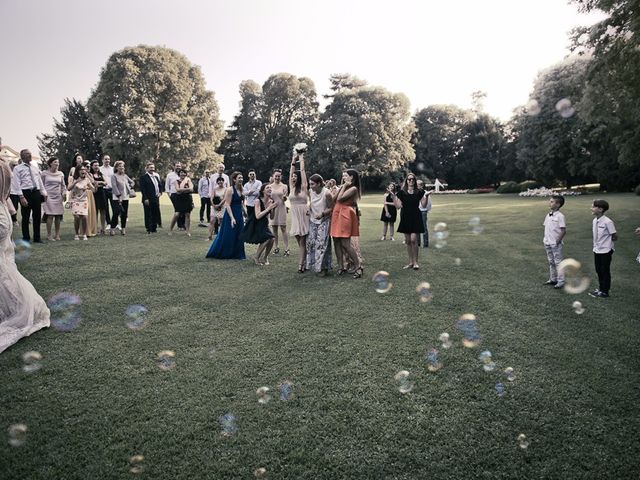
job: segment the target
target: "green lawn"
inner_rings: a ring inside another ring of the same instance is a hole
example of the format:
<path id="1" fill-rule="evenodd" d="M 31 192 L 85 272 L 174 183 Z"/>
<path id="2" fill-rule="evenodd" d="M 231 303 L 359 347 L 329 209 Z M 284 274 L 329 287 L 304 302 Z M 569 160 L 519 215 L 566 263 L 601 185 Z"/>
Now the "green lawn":
<path id="1" fill-rule="evenodd" d="M 436 196 L 429 222 L 447 221 L 451 234 L 447 248 L 421 250 L 421 271 L 402 271 L 407 258 L 399 236 L 396 242 L 380 242 L 380 194 L 364 197 L 361 241 L 365 264 L 364 279 L 297 275 L 294 241 L 291 258 L 273 257 L 271 267 L 256 267 L 249 261 L 206 260 L 206 230 L 198 227 L 190 239 L 181 234 L 146 236 L 139 202 L 132 206 L 128 235 L 73 242 L 69 214 L 64 224 L 63 241 L 34 247 L 30 258 L 18 266 L 45 298 L 60 291 L 72 291 L 82 297 L 82 325 L 68 334 L 49 329 L 22 340 L 0 356 L 0 479 L 97 479 L 130 478 L 129 457 L 144 454 L 144 471 L 139 478 L 171 479 L 253 478 L 255 468 L 264 467 L 271 479 L 474 478 L 638 478 L 636 464 L 640 454 L 640 336 L 638 291 L 640 267 L 635 261 L 640 245 L 632 230 L 639 225 L 640 196 L 606 195 L 620 236 L 612 266 L 613 284 L 609 300 L 566 294 L 540 285 L 548 277 L 541 225 L 547 210 L 547 200 L 493 195 Z M 569 223 L 564 256 L 579 259 L 592 278 L 590 197 L 568 198 L 563 210 Z M 476 349 L 464 349 L 455 322 L 463 313 L 475 313 L 483 342 Z M 443 331 L 450 333 L 455 346 L 440 352 L 443 369 L 429 373 L 423 356 Z M 149 325 L 142 331 L 126 328 L 125 308 L 142 303 L 149 309 Z M 27 442 L 18 448 L 7 445 L 7 427 L 17 422 L 28 425 Z M 370 276 L 379 269 L 389 271 L 394 287 L 388 294 L 376 294 Z M 22 371 L 22 355 L 32 349 L 43 354 L 43 369 L 29 375 Z M 409 369 L 416 386 L 410 394 L 400 395 L 394 374 Z M 231 437 L 222 436 L 218 418 L 227 412 L 236 415 L 238 431 Z M 164 372 L 155 365 L 157 352 L 175 350 L 176 368 Z M 430 281 L 434 297 L 430 303 L 419 303 L 415 288 L 420 281 Z M 488 348 L 499 368 L 485 373 L 477 355 Z M 283 379 L 294 383 L 292 400 L 280 401 L 276 390 Z M 471 215 L 479 215 L 486 230 L 480 235 L 471 235 L 467 222 Z M 257 403 L 256 388 L 270 386 L 275 396 L 268 404 Z M 518 447 L 517 435 L 524 432 L 531 443 L 526 451 Z M 572 309 L 573 300 L 583 301 L 586 312 L 577 316 Z M 502 370 L 513 366 L 517 380 L 508 383 Z M 507 393 L 499 398 L 494 387 L 501 380 Z M 170 210 L 164 205 L 165 233 Z"/>

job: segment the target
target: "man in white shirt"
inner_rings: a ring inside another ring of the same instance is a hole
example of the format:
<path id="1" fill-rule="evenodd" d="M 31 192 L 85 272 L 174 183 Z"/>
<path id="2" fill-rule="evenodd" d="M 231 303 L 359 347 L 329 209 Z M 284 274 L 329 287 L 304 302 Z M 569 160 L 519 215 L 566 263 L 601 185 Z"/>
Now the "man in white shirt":
<path id="1" fill-rule="evenodd" d="M 256 179 L 255 169 L 250 169 L 248 173 L 249 181 L 243 185 L 243 194 L 245 198 L 245 204 L 248 218 L 254 211 L 254 205 L 256 200 L 258 199 L 260 190 L 262 186 L 262 182 Z"/>
<path id="2" fill-rule="evenodd" d="M 173 170 L 167 175 L 165 182 L 165 191 L 169 196 L 175 210 L 175 204 L 176 192 L 175 183 L 179 178 L 178 172 L 182 169 L 182 165 L 178 161 L 174 166 Z M 180 214 L 177 221 L 177 226 L 178 230 L 184 230 L 184 224 L 185 218 L 184 214 Z"/>
<path id="3" fill-rule="evenodd" d="M 42 243 L 40 236 L 41 212 L 41 203 L 46 200 L 47 193 L 42 182 L 41 174 L 38 166 L 32 163 L 32 153 L 27 149 L 23 149 L 20 153 L 22 163 L 15 167 L 12 174 L 17 177 L 17 185 L 20 190 L 19 201 L 21 205 L 22 231 L 24 241 L 30 241 L 29 220 L 31 215 L 33 222 L 33 243 Z"/>
<path id="4" fill-rule="evenodd" d="M 211 209 L 210 186 L 210 174 L 209 170 L 205 170 L 204 175 L 198 182 L 198 192 L 200 197 L 201 203 L 200 211 L 199 216 L 199 226 L 205 227 L 207 226 L 204 220 L 205 209 L 206 211 L 206 215 L 207 223 L 210 219 Z"/>
<path id="5" fill-rule="evenodd" d="M 212 198 L 214 197 L 213 191 L 216 187 L 216 182 L 218 177 L 222 177 L 224 180 L 224 187 L 226 188 L 230 186 L 229 176 L 224 173 L 225 166 L 222 162 L 217 165 L 217 172 L 211 175 L 210 182 L 210 188 L 209 197 Z"/>
<path id="6" fill-rule="evenodd" d="M 107 153 L 102 156 L 102 166 L 98 167 L 103 176 L 106 183 L 103 190 L 107 199 L 111 199 L 112 197 L 111 179 L 114 174 L 114 168 L 110 164 L 110 157 Z M 109 209 L 110 202 L 108 200 L 105 205 L 106 214 L 105 218 L 106 222 L 106 229 L 109 230 L 110 228 L 111 217 Z"/>
<path id="7" fill-rule="evenodd" d="M 21 194 L 21 191 L 19 187 L 17 176 L 12 174 L 10 188 L 10 199 L 13 205 L 13 207 L 16 213 L 12 214 L 12 220 L 16 227 L 17 225 L 17 214 L 19 202 L 19 198 Z M 11 163 L 10 167 L 12 171 L 18 165 L 17 161 L 16 163 Z"/>

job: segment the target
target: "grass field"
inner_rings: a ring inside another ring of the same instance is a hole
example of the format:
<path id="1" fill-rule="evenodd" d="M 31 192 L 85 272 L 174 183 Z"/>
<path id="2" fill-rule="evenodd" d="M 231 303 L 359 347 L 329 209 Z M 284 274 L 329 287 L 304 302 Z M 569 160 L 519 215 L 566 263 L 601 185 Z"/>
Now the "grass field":
<path id="1" fill-rule="evenodd" d="M 640 446 L 640 326 L 638 290 L 640 267 L 635 261 L 640 245 L 632 230 L 639 225 L 640 196 L 606 195 L 620 236 L 613 262 L 611 299 L 593 299 L 585 294 L 571 295 L 540 285 L 548 278 L 540 226 L 547 211 L 547 200 L 493 195 L 436 196 L 428 224 L 446 221 L 451 234 L 447 248 L 421 250 L 421 271 L 403 271 L 406 255 L 401 241 L 381 243 L 380 194 L 362 199 L 362 251 L 365 258 L 365 277 L 358 279 L 297 274 L 294 241 L 290 258 L 273 257 L 271 267 L 256 267 L 249 261 L 206 260 L 206 229 L 195 228 L 193 237 L 144 234 L 141 205 L 133 204 L 127 237 L 98 237 L 86 242 L 73 242 L 69 215 L 64 223 L 63 241 L 37 246 L 19 268 L 45 298 L 60 291 L 72 291 L 82 298 L 82 324 L 72 332 L 40 331 L 0 355 L 0 479 L 111 479 L 136 477 L 128 469 L 131 455 L 144 455 L 142 479 L 254 478 L 254 470 L 263 466 L 271 479 L 636 478 Z M 582 261 L 586 273 L 595 279 L 591 249 L 591 196 L 568 198 L 563 210 L 569 223 L 564 255 Z M 455 322 L 463 313 L 475 313 L 483 340 L 476 349 L 463 348 Z M 442 332 L 450 333 L 454 347 L 439 352 L 444 368 L 431 374 L 423 357 Z M 137 332 L 126 328 L 125 308 L 140 303 L 149 309 L 148 327 Z M 25 444 L 19 448 L 7 445 L 7 427 L 17 422 L 29 426 Z M 389 271 L 394 286 L 387 294 L 376 294 L 370 276 L 379 269 Z M 32 349 L 43 354 L 42 369 L 29 375 L 22 371 L 22 355 Z M 408 395 L 400 394 L 394 376 L 399 370 L 409 370 L 416 387 Z M 175 351 L 176 367 L 166 372 L 156 366 L 156 354 L 164 349 Z M 223 437 L 218 419 L 227 412 L 236 416 L 237 433 Z M 414 289 L 421 280 L 432 283 L 433 301 L 421 304 Z M 278 399 L 278 384 L 285 379 L 293 382 L 293 396 L 288 402 Z M 484 372 L 478 354 L 489 349 L 498 368 Z M 471 215 L 480 216 L 485 232 L 474 236 L 466 223 Z M 270 386 L 275 397 L 264 405 L 257 402 L 256 388 Z M 572 301 L 581 300 L 586 310 L 581 316 L 572 311 Z M 530 447 L 521 450 L 516 437 L 526 433 Z M 502 371 L 513 366 L 516 380 L 508 383 Z M 496 395 L 496 382 L 505 384 L 505 396 Z M 164 205 L 165 232 L 171 210 Z"/>

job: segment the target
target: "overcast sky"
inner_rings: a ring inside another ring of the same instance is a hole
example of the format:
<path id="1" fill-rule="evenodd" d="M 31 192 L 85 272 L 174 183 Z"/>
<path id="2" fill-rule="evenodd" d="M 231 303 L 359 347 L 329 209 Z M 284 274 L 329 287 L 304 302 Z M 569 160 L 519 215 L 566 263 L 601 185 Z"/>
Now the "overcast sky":
<path id="1" fill-rule="evenodd" d="M 312 78 L 320 95 L 328 90 L 329 74 L 350 72 L 374 84 L 408 95 L 413 111 L 437 103 L 452 103 L 468 108 L 473 90 L 487 91 L 486 112 L 507 120 L 516 106 L 526 103 L 536 73 L 568 55 L 568 33 L 574 26 L 592 24 L 600 15 L 579 15 L 575 5 L 565 0 L 253 0 L 0 0 L 2 80 L 0 87 L 0 134 L 4 143 L 17 149 L 36 148 L 36 135 L 51 130 L 53 116 L 58 116 L 65 97 L 86 101 L 109 55 L 124 47 L 142 44 L 167 46 L 185 54 L 190 61 L 201 66 L 208 88 L 214 90 L 224 122 L 229 123 L 238 110 L 240 81 L 250 78 L 262 84 L 270 74 L 283 72 Z"/>

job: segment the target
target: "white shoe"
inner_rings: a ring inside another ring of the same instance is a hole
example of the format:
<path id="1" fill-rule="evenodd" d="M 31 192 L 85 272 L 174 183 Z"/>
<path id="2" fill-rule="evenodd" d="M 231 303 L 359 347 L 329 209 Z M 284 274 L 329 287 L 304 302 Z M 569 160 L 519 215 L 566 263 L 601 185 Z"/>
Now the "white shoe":
<path id="1" fill-rule="evenodd" d="M 88 238 L 85 234 L 83 237 L 84 242 L 85 241 L 89 240 L 88 239 Z"/>
<path id="2" fill-rule="evenodd" d="M 74 238 L 74 240 L 79 240 L 79 236 L 77 235 L 75 235 Z"/>
<path id="3" fill-rule="evenodd" d="M 105 230 L 106 231 L 110 231 L 111 229 L 110 225 L 107 224 Z"/>
<path id="4" fill-rule="evenodd" d="M 119 225 L 117 225 L 116 228 L 117 230 L 121 230 L 121 226 Z"/>
<path id="5" fill-rule="evenodd" d="M 380 240 L 383 241 L 387 240 L 386 239 L 385 235 L 384 237 L 383 235 Z"/>

